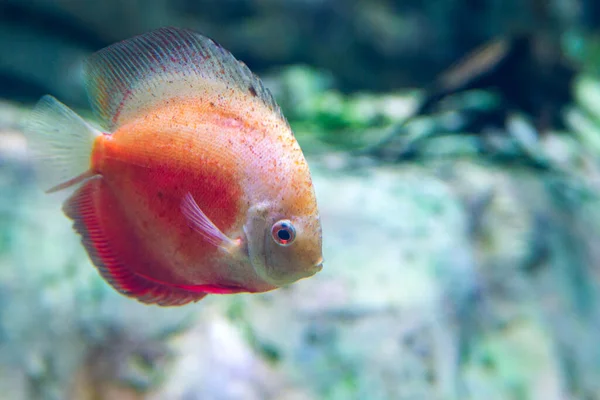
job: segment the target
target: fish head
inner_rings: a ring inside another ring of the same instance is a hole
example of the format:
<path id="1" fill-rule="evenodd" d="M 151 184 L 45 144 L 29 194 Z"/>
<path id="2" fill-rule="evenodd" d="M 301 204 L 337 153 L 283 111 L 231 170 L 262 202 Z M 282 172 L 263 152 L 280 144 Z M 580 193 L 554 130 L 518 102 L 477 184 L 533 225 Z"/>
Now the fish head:
<path id="1" fill-rule="evenodd" d="M 292 207 L 288 209 L 282 208 L 280 204 L 262 203 L 249 209 L 247 222 L 244 228 L 248 245 L 248 254 L 253 267 L 259 277 L 270 284 L 278 287 L 292 283 L 300 279 L 312 276 L 321 270 L 323 262 L 322 249 L 322 235 L 320 218 L 315 205 L 305 212 L 299 212 Z"/>

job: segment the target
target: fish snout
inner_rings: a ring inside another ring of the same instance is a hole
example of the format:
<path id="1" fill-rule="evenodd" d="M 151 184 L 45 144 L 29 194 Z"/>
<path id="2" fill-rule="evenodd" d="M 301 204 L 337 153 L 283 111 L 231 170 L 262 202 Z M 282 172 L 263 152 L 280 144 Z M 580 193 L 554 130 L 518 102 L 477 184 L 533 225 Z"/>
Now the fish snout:
<path id="1" fill-rule="evenodd" d="M 323 260 L 319 261 L 321 262 L 316 263 L 313 267 L 314 274 L 318 273 L 319 272 L 323 269 Z"/>
<path id="2" fill-rule="evenodd" d="M 271 270 L 267 278 L 269 282 L 277 286 L 289 285 L 302 279 L 309 278 L 317 273 L 322 270 L 323 266 L 323 260 L 308 266 L 306 264 L 301 268 L 294 269 L 292 270 L 288 269 L 277 273 L 275 271 Z"/>
<path id="3" fill-rule="evenodd" d="M 323 266 L 323 260 L 320 260 L 320 261 L 314 264 L 309 268 L 305 269 L 305 272 L 303 278 L 310 277 L 316 274 L 322 270 Z"/>

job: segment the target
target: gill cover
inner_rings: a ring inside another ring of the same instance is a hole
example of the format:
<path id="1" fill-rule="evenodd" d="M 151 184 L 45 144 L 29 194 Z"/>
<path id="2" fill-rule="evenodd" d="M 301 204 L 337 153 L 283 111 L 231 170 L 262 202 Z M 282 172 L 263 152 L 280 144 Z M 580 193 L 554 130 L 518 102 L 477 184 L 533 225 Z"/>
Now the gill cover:
<path id="1" fill-rule="evenodd" d="M 268 213 L 268 206 L 263 203 L 251 207 L 248 211 L 248 217 L 243 229 L 247 240 L 248 252 L 249 259 L 255 271 L 260 278 L 269 283 L 276 284 L 270 278 L 267 272 L 266 257 L 265 238 L 268 231 L 267 219 Z"/>
<path id="2" fill-rule="evenodd" d="M 250 261 L 258 276 L 265 281 L 276 286 L 280 286 L 292 283 L 300 279 L 313 275 L 320 270 L 322 262 L 320 224 L 310 216 L 300 217 L 290 217 L 290 220 L 270 212 L 268 204 L 260 204 L 249 209 L 247 224 L 243 227 L 248 243 L 248 254 Z M 289 224 L 293 226 L 295 237 L 292 243 L 282 243 L 274 240 L 273 229 L 283 224 Z M 319 226 L 316 230 L 310 228 L 315 223 Z"/>

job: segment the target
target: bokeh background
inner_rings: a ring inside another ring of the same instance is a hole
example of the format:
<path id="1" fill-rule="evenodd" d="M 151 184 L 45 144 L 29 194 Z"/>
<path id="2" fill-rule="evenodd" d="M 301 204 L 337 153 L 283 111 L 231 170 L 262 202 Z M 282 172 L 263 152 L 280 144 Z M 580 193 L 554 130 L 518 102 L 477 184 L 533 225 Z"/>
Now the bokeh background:
<path id="1" fill-rule="evenodd" d="M 330 400 L 437 399 L 600 400 L 600 79 L 600 2 L 593 0 L 71 0 L 0 0 L 0 398 L 7 399 Z M 111 43 L 165 25 L 193 28 L 215 39 L 249 65 L 273 91 L 295 131 L 311 166 L 323 222 L 325 267 L 317 276 L 271 293 L 256 295 L 210 296 L 196 305 L 167 309 L 141 305 L 114 292 L 97 276 L 59 207 L 66 194 L 44 195 L 36 185 L 21 131 L 23 119 L 38 97 L 48 92 L 91 119 L 80 69 L 85 56 Z"/>

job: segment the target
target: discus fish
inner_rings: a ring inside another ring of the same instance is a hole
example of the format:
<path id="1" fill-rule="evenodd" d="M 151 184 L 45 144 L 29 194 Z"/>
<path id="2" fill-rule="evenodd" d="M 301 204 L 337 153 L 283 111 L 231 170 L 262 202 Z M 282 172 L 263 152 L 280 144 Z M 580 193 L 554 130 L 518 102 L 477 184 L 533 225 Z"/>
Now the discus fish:
<path id="1" fill-rule="evenodd" d="M 119 292 L 145 303 L 165 306 L 180 305 L 199 300 L 209 294 L 269 291 L 313 275 L 322 268 L 322 234 L 315 194 L 307 162 L 286 120 L 271 94 L 250 70 L 214 41 L 190 30 L 173 28 L 160 29 L 117 43 L 91 55 L 84 65 L 86 88 L 92 108 L 103 124 L 103 129 L 98 129 L 51 96 L 41 97 L 26 125 L 25 133 L 33 159 L 39 167 L 40 180 L 49 193 L 75 186 L 77 190 L 64 202 L 63 211 L 71 219 L 91 260 L 103 278 Z"/>

